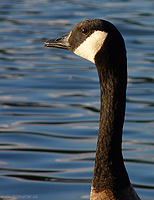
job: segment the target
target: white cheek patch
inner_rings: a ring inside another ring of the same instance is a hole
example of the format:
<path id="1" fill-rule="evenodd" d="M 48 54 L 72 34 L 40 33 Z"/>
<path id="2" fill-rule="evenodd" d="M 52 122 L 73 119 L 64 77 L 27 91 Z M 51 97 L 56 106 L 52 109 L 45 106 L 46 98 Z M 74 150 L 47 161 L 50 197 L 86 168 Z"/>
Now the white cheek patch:
<path id="1" fill-rule="evenodd" d="M 78 49 L 75 49 L 74 53 L 79 56 L 84 58 L 94 63 L 95 63 L 94 58 L 97 53 L 101 48 L 108 34 L 108 33 L 101 31 L 96 31 L 88 37 L 81 45 L 76 48 Z"/>

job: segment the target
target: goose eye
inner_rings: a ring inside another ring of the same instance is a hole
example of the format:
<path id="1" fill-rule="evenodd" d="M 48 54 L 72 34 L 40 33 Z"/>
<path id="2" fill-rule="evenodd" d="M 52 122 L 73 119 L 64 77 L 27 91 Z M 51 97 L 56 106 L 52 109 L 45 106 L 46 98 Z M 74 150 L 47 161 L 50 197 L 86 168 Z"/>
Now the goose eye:
<path id="1" fill-rule="evenodd" d="M 81 32 L 85 34 L 89 33 L 87 32 L 89 31 L 85 28 L 81 28 Z"/>

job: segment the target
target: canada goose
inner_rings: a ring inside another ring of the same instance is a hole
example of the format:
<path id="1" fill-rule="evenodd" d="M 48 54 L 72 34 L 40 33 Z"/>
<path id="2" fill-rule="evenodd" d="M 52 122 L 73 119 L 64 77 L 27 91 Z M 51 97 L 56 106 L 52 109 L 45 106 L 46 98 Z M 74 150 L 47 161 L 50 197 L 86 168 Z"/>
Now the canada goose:
<path id="1" fill-rule="evenodd" d="M 53 47 L 70 50 L 74 53 L 94 63 L 97 69 L 99 77 L 101 94 L 100 109 L 100 124 L 98 136 L 94 171 L 92 183 L 90 199 L 93 200 L 139 200 L 139 198 L 132 186 L 125 168 L 122 153 L 122 135 L 125 112 L 127 77 L 127 62 L 125 44 L 123 38 L 120 33 L 114 25 L 107 21 L 99 19 L 92 19 L 90 20 L 85 20 L 77 24 L 69 34 L 56 39 L 49 40 L 43 45 L 47 47 Z"/>

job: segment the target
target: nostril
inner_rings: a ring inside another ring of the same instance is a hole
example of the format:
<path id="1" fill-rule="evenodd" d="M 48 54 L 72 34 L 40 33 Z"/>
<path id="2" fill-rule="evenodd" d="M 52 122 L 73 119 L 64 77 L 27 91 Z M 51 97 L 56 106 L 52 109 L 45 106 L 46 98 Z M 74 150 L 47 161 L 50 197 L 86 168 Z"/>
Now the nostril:
<path id="1" fill-rule="evenodd" d="M 63 39 L 62 38 L 58 38 L 54 41 L 58 41 Z"/>

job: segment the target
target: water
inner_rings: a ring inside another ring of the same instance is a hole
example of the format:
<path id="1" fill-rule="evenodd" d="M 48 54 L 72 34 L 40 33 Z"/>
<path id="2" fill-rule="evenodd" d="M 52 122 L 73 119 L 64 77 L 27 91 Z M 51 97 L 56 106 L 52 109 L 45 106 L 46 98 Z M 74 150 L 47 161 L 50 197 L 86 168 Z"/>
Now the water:
<path id="1" fill-rule="evenodd" d="M 0 43 L 1 47 L 0 54 L 0 184 L 0 193 L 1 199 L 23 199 L 70 200 L 89 199 L 90 188 L 93 171 L 96 144 L 99 122 L 99 86 L 97 73 L 94 65 L 68 51 L 44 48 L 43 43 L 48 39 L 60 36 L 70 31 L 76 23 L 84 19 L 93 18 L 103 18 L 110 21 L 116 25 L 124 37 L 126 42 L 128 59 L 128 76 L 127 103 L 126 118 L 124 126 L 123 147 L 124 160 L 132 183 L 142 199 L 147 200 L 154 200 L 154 75 L 154 2 L 149 0 L 145 1 L 140 0 L 116 1 L 88 1 L 74 0 L 70 1 L 34 0 L 6 0 L 0 2 Z"/>

